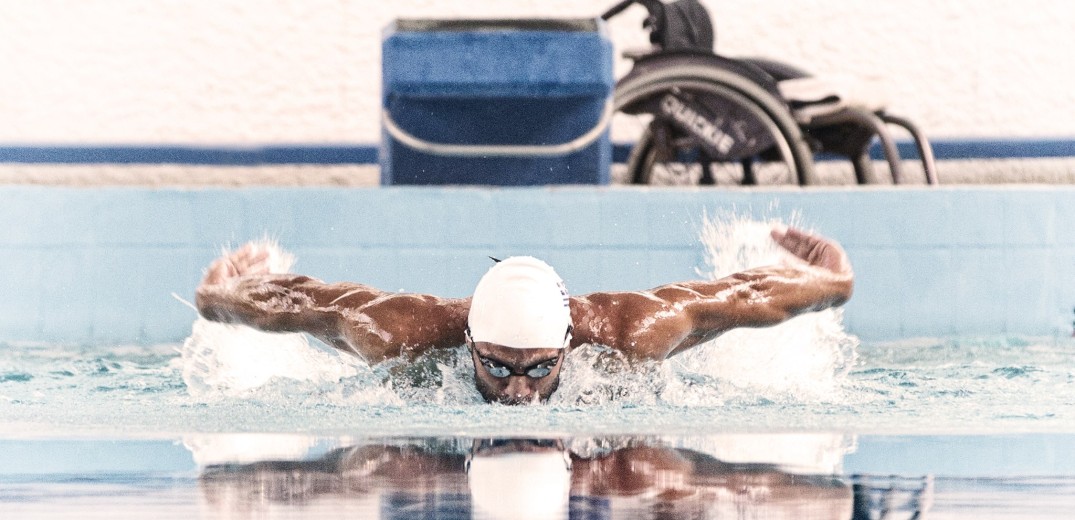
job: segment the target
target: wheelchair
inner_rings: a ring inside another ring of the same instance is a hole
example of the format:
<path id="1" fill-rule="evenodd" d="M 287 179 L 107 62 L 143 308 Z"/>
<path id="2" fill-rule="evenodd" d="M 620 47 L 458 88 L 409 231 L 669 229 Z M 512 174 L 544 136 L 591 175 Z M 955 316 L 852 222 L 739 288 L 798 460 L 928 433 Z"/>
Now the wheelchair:
<path id="1" fill-rule="evenodd" d="M 643 24 L 654 47 L 645 53 L 624 53 L 633 63 L 632 69 L 615 83 L 614 100 L 618 121 L 626 117 L 633 121 L 635 142 L 627 161 L 626 181 L 638 184 L 715 184 L 728 182 L 746 185 L 772 183 L 773 178 L 802 185 L 820 184 L 814 158 L 833 157 L 851 160 L 857 184 L 898 184 L 906 181 L 898 149 L 888 127 L 901 127 L 913 138 L 927 184 L 938 184 L 935 161 L 927 138 L 910 120 L 887 113 L 883 107 L 856 102 L 827 87 L 822 80 L 794 66 L 774 60 L 752 58 L 736 59 L 714 53 L 714 32 L 707 10 L 698 0 L 622 0 L 600 16 L 607 21 L 638 3 L 649 13 Z M 888 166 L 888 176 L 876 170 L 870 156 L 870 147 L 878 140 Z"/>

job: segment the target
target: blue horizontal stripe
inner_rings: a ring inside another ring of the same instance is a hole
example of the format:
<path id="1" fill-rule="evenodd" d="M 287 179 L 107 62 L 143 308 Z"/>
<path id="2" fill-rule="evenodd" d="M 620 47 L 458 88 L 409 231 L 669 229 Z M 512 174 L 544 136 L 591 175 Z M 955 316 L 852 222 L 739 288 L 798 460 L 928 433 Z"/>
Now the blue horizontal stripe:
<path id="1" fill-rule="evenodd" d="M 965 140 L 941 140 L 931 141 L 935 157 L 942 160 L 971 159 L 1036 158 L 1067 157 L 1075 157 L 1075 139 L 969 139 Z M 902 142 L 897 145 L 902 157 L 916 157 L 917 153 L 911 142 Z M 875 146 L 871 153 L 881 159 L 880 146 Z"/>
<path id="2" fill-rule="evenodd" d="M 378 156 L 377 146 L 369 145 L 275 145 L 255 146 L 137 145 L 0 145 L 0 163 L 47 164 L 180 164 L 234 166 L 248 166 L 294 164 L 338 165 L 343 164 L 376 164 Z"/>
<path id="3" fill-rule="evenodd" d="M 320 144 L 297 145 L 234 146 L 224 145 L 0 145 L 0 163 L 35 164 L 175 164 L 237 166 L 300 164 L 325 165 L 374 164 L 378 163 L 378 145 L 372 144 L 328 145 Z M 937 160 L 977 159 L 1011 159 L 1075 157 L 1075 138 L 1069 139 L 955 139 L 935 140 L 931 142 Z M 613 162 L 626 163 L 631 149 L 631 144 L 614 144 Z M 918 157 L 912 142 L 899 142 L 898 147 L 902 158 Z M 870 154 L 876 159 L 882 159 L 880 148 L 874 145 Z"/>
<path id="4" fill-rule="evenodd" d="M 936 160 L 983 159 L 1018 159 L 1075 157 L 1075 139 L 939 139 L 930 141 Z M 912 141 L 897 142 L 898 152 L 902 158 L 918 158 L 918 152 Z M 631 149 L 631 144 L 621 143 L 614 146 L 613 161 L 620 163 L 627 162 Z M 884 158 L 880 145 L 876 143 L 871 147 L 870 153 L 873 159 L 880 160 Z M 818 160 L 838 160 L 838 156 L 824 155 Z"/>

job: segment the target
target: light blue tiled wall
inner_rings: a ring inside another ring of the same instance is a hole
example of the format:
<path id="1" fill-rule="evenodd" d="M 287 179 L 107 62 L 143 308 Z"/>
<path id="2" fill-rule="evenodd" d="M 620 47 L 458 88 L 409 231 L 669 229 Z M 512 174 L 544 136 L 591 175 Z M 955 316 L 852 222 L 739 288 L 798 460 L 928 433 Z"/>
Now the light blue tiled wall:
<path id="1" fill-rule="evenodd" d="M 387 289 L 466 296 L 489 263 L 485 255 L 533 254 L 553 263 L 575 293 L 640 288 L 693 277 L 703 258 L 697 235 L 705 214 L 734 212 L 758 217 L 798 215 L 803 224 L 841 241 L 851 256 L 859 281 L 845 316 L 849 330 L 871 341 L 917 336 L 1069 334 L 1075 305 L 1075 187 L 996 187 L 785 189 L 762 190 L 654 189 L 626 187 L 482 188 L 374 188 L 358 189 L 286 188 L 171 190 L 132 188 L 91 189 L 9 186 L 0 189 L 0 341 L 36 341 L 88 343 L 173 342 L 184 338 L 195 314 L 171 297 L 173 292 L 189 300 L 205 266 L 223 246 L 270 235 L 298 255 L 297 271 L 331 281 L 358 280 Z"/>

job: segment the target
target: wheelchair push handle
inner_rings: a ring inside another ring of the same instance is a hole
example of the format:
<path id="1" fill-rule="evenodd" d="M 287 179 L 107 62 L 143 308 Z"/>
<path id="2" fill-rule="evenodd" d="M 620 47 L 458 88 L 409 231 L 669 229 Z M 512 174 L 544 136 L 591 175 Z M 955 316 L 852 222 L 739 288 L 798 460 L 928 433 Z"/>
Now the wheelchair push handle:
<path id="1" fill-rule="evenodd" d="M 601 19 L 606 20 L 606 21 L 616 16 L 638 1 L 639 0 L 624 0 L 611 7 L 605 12 L 601 15 Z"/>
<path id="2" fill-rule="evenodd" d="M 664 15 L 664 4 L 659 0 L 624 0 L 614 5 L 601 15 L 601 19 L 607 21 L 621 13 L 631 6 L 637 3 L 643 5 L 647 10 L 649 15 L 643 24 L 643 28 L 652 28 L 661 26 L 661 21 Z"/>
<path id="3" fill-rule="evenodd" d="M 708 12 L 699 0 L 675 0 L 666 4 L 663 0 L 622 0 L 603 13 L 600 17 L 606 21 L 618 15 L 634 4 L 639 4 L 646 8 L 648 15 L 642 23 L 642 28 L 649 31 L 649 40 L 658 50 L 669 51 L 699 51 L 712 53 L 714 44 L 714 33 Z"/>

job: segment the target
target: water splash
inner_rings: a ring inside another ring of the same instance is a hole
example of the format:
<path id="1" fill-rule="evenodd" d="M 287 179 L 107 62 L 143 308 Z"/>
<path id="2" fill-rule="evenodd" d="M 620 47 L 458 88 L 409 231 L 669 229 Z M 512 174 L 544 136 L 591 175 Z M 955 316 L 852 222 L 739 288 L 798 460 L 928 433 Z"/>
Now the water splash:
<path id="1" fill-rule="evenodd" d="M 292 401 L 300 397 L 327 399 L 334 402 L 367 403 L 391 402 L 395 396 L 380 384 L 382 377 L 360 360 L 314 343 L 304 334 L 283 334 L 262 332 L 245 326 L 217 323 L 199 318 L 193 324 L 191 336 L 185 340 L 176 361 L 191 397 L 207 401 L 230 397 L 266 399 L 275 396 Z"/>
<path id="2" fill-rule="evenodd" d="M 663 393 L 671 373 L 665 364 L 653 362 L 639 364 L 629 362 L 621 353 L 605 347 L 592 345 L 584 345 L 572 351 L 565 360 L 559 388 L 549 401 L 550 405 L 556 406 L 603 405 L 614 403 L 622 405 L 653 405 L 661 403 Z"/>
<path id="3" fill-rule="evenodd" d="M 679 406 L 720 406 L 730 403 L 749 405 L 760 403 L 839 400 L 843 382 L 855 362 L 858 340 L 843 330 L 841 310 L 832 309 L 803 315 L 776 326 L 762 329 L 737 329 L 659 364 L 626 366 L 627 362 L 606 349 L 584 348 L 573 353 L 566 364 L 561 390 L 553 403 L 604 404 L 614 402 L 643 405 L 660 404 Z M 754 267 L 797 261 L 792 255 L 777 245 L 770 236 L 771 228 L 785 224 L 774 220 L 764 222 L 729 216 L 705 219 L 701 234 L 707 268 L 698 272 L 704 278 L 714 280 Z"/>
<path id="4" fill-rule="evenodd" d="M 854 362 L 857 339 L 844 332 L 839 309 L 804 315 L 772 328 L 736 330 L 663 363 L 632 364 L 610 349 L 586 345 L 567 356 L 559 390 L 549 402 L 554 406 L 602 405 L 613 403 L 629 405 L 716 406 L 733 399 L 738 403 L 812 400 L 830 398 Z M 353 404 L 427 404 L 456 405 L 482 402 L 473 382 L 473 365 L 465 348 L 442 350 L 414 360 L 393 360 L 372 367 L 354 357 L 332 349 L 304 335 L 265 333 L 241 326 L 219 324 L 199 319 L 182 348 L 178 364 L 191 395 L 202 400 L 230 397 Z M 716 279 L 748 268 L 795 260 L 771 240 L 769 233 L 776 221 L 762 222 L 733 217 L 706 218 L 701 233 L 707 268 L 699 273 L 705 278 Z"/>
<path id="5" fill-rule="evenodd" d="M 218 323 L 199 318 L 193 324 L 191 334 L 184 342 L 176 363 L 191 396 L 204 401 L 234 397 L 292 401 L 312 398 L 344 403 L 391 403 L 396 396 L 382 384 L 383 377 L 359 359 L 339 352 L 303 334 L 266 333 L 246 326 Z M 294 255 L 284 249 L 273 239 L 267 237 L 243 246 L 249 257 L 263 256 L 260 267 L 269 273 L 288 273 L 295 261 Z M 232 253 L 225 249 L 222 254 L 225 258 Z"/>
<path id="6" fill-rule="evenodd" d="M 757 392 L 770 397 L 783 395 L 809 399 L 831 397 L 855 362 L 858 339 L 843 330 L 842 309 L 830 309 L 805 314 L 773 327 L 758 329 L 735 329 L 704 345 L 671 359 L 670 363 L 684 380 L 712 379 L 731 386 L 723 391 L 738 389 L 744 392 Z M 771 228 L 785 224 L 775 220 L 763 222 L 731 216 L 707 218 L 704 223 L 701 235 L 707 269 L 699 272 L 705 277 L 714 280 L 753 267 L 798 261 L 793 256 L 774 242 L 770 236 Z M 684 394 L 681 399 L 691 401 L 693 396 Z"/>

